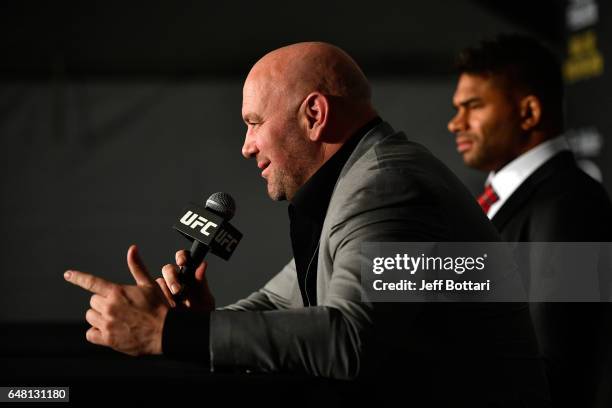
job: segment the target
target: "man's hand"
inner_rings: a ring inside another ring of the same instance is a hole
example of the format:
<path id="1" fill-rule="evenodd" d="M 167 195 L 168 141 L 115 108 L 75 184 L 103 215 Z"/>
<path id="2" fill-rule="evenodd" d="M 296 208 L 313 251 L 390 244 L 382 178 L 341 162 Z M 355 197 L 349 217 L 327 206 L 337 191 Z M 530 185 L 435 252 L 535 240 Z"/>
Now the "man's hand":
<path id="1" fill-rule="evenodd" d="M 181 294 L 183 300 L 179 302 L 179 306 L 201 311 L 213 311 L 215 307 L 215 301 L 207 282 L 206 275 L 207 264 L 204 260 L 198 267 L 195 272 L 195 278 L 194 285 L 185 287 L 179 280 L 179 267 L 186 265 L 189 254 L 186 250 L 181 250 L 176 253 L 176 265 L 168 264 L 162 268 L 162 272 L 163 278 L 158 278 L 156 281 L 165 295 L 169 303 L 174 307 L 176 303 L 175 295 Z"/>
<path id="2" fill-rule="evenodd" d="M 165 318 L 170 306 L 160 288 L 151 278 L 138 254 L 136 246 L 132 245 L 128 250 L 127 261 L 129 269 L 136 281 L 136 285 L 119 285 L 87 273 L 71 270 L 65 272 L 64 277 L 68 282 L 81 287 L 93 293 L 90 302 L 91 309 L 86 312 L 86 320 L 92 326 L 86 333 L 86 337 L 89 342 L 110 347 L 116 350 L 130 355 L 157 354 L 162 354 L 162 333 Z"/>

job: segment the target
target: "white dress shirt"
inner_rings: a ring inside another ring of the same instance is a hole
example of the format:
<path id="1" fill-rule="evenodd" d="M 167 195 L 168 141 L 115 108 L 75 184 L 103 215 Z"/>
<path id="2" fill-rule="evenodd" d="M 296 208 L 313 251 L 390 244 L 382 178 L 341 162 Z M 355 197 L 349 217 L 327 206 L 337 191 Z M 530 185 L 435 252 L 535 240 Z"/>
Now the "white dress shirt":
<path id="1" fill-rule="evenodd" d="M 491 184 L 495 192 L 499 198 L 490 208 L 487 215 L 490 220 L 499 210 L 517 188 L 535 171 L 559 152 L 570 149 L 569 144 L 564 136 L 559 136 L 542 143 L 531 149 L 518 157 L 509 163 L 497 172 L 491 172 L 486 180 L 485 185 Z"/>

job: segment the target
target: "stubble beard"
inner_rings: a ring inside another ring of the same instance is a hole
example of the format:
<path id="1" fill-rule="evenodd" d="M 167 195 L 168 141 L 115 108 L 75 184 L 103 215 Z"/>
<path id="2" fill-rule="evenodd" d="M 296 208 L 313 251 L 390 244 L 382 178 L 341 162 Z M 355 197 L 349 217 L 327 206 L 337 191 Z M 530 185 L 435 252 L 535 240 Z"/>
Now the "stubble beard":
<path id="1" fill-rule="evenodd" d="M 285 169 L 279 169 L 276 171 L 271 173 L 267 181 L 268 183 L 267 187 L 269 196 L 272 200 L 277 201 L 291 200 L 295 194 L 299 189 L 307 180 L 304 178 L 308 171 L 305 163 L 302 163 L 297 159 L 293 161 L 295 167 L 292 172 Z"/>
<path id="2" fill-rule="evenodd" d="M 487 155 L 485 146 L 476 139 L 471 139 L 473 140 L 471 149 L 468 151 L 463 153 L 462 157 L 465 165 L 471 168 L 478 170 L 482 170 L 486 165 L 486 157 Z"/>
<path id="3" fill-rule="evenodd" d="M 267 187 L 269 196 L 272 200 L 277 201 L 284 201 L 293 196 L 293 195 L 297 189 L 296 184 L 286 170 L 280 170 L 271 174 L 269 178 Z"/>

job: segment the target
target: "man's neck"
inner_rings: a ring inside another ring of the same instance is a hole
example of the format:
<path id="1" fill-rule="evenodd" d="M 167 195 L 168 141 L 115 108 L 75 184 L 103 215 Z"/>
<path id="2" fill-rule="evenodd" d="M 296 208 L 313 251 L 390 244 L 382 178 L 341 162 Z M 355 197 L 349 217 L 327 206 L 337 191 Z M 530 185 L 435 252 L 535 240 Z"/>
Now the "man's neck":
<path id="1" fill-rule="evenodd" d="M 360 120 L 351 122 L 349 118 L 343 119 L 341 124 L 335 126 L 338 130 L 334 132 L 336 136 L 327 138 L 328 140 L 321 144 L 320 154 L 314 167 L 317 167 L 310 173 L 313 174 L 341 149 L 343 145 L 361 129 L 376 118 L 379 116 L 373 109 L 368 109 L 355 116 L 354 114 L 353 118 L 359 116 Z"/>

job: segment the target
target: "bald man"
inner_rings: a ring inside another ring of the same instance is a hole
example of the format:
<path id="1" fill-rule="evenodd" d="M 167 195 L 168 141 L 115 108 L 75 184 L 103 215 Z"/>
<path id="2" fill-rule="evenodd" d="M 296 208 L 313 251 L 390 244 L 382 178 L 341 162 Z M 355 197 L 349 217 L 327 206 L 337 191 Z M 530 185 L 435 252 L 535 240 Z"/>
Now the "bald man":
<path id="1" fill-rule="evenodd" d="M 361 283 L 362 242 L 499 241 L 497 233 L 459 180 L 423 146 L 415 143 L 380 119 L 372 105 L 370 87 L 363 73 L 351 57 L 333 45 L 312 42 L 295 44 L 270 52 L 255 64 L 244 83 L 242 113 L 247 129 L 242 155 L 255 160 L 273 200 L 288 200 L 293 259 L 261 289 L 228 307 L 216 309 L 205 279 L 205 263 L 196 270 L 196 287 L 182 287 L 177 277 L 178 266 L 186 264 L 186 251 L 176 253 L 177 265 L 164 265 L 163 278 L 153 283 L 133 246 L 128 252 L 128 265 L 138 285 L 120 286 L 77 271 L 67 272 L 66 279 L 95 293 L 86 317 L 91 326 L 87 339 L 129 354 L 158 354 L 203 361 L 213 369 L 236 368 L 266 372 L 295 372 L 337 379 L 373 378 L 398 379 L 410 390 L 410 401 L 469 402 L 474 406 L 503 401 L 514 405 L 546 406 L 547 396 L 528 311 L 524 304 L 482 304 L 369 303 Z M 184 302 L 177 304 L 173 295 L 183 291 Z"/>

